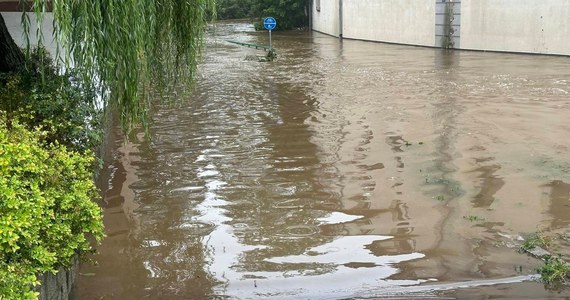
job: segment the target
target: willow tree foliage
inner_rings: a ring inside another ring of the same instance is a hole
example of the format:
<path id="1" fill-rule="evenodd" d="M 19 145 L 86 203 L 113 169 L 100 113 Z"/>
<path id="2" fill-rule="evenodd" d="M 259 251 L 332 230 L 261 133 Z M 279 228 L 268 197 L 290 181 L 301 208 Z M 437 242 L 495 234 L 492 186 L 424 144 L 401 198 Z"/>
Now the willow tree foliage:
<path id="1" fill-rule="evenodd" d="M 54 35 L 59 44 L 58 51 L 65 65 L 73 67 L 79 74 L 84 85 L 97 89 L 106 104 L 117 109 L 120 115 L 124 129 L 140 121 L 145 121 L 150 104 L 149 92 L 157 87 L 166 86 L 170 81 L 191 79 L 195 71 L 205 29 L 210 14 L 214 9 L 214 0 L 91 0 L 87 1 L 63 0 L 22 0 L 23 7 L 32 7 L 34 14 L 24 14 L 22 18 L 24 29 L 30 28 L 31 21 L 41 24 L 49 5 L 53 13 L 54 21 Z M 0 43 L 6 38 L 0 35 Z"/>

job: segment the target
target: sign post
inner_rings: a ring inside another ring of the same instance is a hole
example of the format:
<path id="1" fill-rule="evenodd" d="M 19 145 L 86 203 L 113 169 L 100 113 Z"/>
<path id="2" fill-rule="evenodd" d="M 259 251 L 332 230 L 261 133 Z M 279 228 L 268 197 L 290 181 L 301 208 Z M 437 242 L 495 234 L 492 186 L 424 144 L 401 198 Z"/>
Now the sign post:
<path id="1" fill-rule="evenodd" d="M 264 20 L 264 28 L 269 31 L 269 46 L 271 50 L 272 48 L 272 42 L 271 33 L 274 28 L 275 30 L 276 25 L 276 21 L 275 18 L 271 17 L 266 17 Z"/>

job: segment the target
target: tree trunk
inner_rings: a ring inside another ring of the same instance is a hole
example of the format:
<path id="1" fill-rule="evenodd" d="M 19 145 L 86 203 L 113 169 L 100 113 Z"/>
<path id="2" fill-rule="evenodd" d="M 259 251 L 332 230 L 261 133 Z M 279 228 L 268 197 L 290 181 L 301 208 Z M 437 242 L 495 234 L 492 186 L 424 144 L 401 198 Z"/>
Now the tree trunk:
<path id="1" fill-rule="evenodd" d="M 15 71 L 23 67 L 24 63 L 24 55 L 19 47 L 16 45 L 7 28 L 2 14 L 0 14 L 0 72 L 10 72 Z"/>

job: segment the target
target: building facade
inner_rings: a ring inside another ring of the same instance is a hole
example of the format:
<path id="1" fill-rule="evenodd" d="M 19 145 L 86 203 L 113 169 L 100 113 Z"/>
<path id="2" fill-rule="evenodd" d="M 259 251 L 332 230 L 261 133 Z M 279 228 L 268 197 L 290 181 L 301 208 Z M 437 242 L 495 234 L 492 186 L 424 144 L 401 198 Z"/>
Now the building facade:
<path id="1" fill-rule="evenodd" d="M 570 0 L 545 0 L 541 1 L 531 0 L 313 0 L 311 19 L 313 30 L 343 38 L 433 47 L 474 50 L 562 55 L 570 55 Z"/>
<path id="2" fill-rule="evenodd" d="M 7 28 L 15 43 L 21 47 L 26 47 L 26 42 L 24 36 L 24 29 L 22 26 L 22 8 L 20 5 L 18 0 L 0 0 L 0 13 L 3 18 Z M 42 28 L 41 32 L 43 36 L 43 46 L 55 57 L 57 45 L 53 36 L 53 16 L 50 5 L 48 3 L 42 24 L 41 23 Z M 30 15 L 30 22 L 29 37 L 31 46 L 36 46 L 39 38 L 37 35 L 37 23 L 32 12 L 28 12 Z"/>

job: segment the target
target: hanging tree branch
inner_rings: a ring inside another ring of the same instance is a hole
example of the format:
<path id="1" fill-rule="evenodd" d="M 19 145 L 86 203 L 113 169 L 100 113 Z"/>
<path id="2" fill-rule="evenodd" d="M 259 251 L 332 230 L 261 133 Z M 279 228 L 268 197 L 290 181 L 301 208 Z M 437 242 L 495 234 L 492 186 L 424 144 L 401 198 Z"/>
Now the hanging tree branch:
<path id="1" fill-rule="evenodd" d="M 64 63 L 78 71 L 85 85 L 96 88 L 106 104 L 117 109 L 124 129 L 129 129 L 133 124 L 140 123 L 146 124 L 148 111 L 150 106 L 148 89 L 163 87 L 176 78 L 191 80 L 195 72 L 209 13 L 214 10 L 214 0 L 100 0 L 80 1 L 58 0 L 23 0 L 23 2 L 31 4 L 40 28 L 46 6 L 50 1 L 54 19 L 54 35 L 61 48 Z"/>

